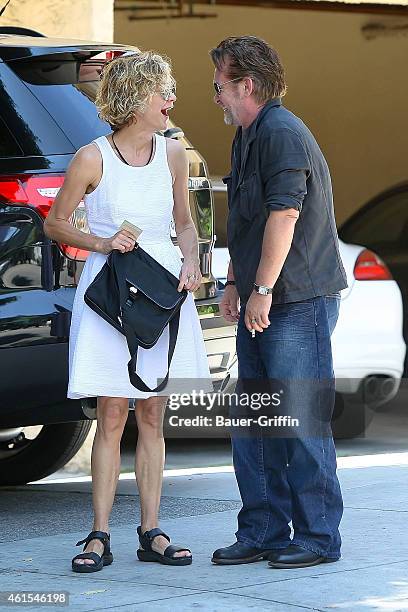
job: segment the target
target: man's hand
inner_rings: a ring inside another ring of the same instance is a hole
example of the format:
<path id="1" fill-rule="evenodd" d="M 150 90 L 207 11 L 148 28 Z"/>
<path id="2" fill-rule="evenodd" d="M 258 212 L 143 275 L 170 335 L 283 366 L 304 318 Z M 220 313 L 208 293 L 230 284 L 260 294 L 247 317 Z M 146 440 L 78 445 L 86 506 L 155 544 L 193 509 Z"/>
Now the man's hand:
<path id="1" fill-rule="evenodd" d="M 257 332 L 262 332 L 270 325 L 269 314 L 272 302 L 272 294 L 264 295 L 259 294 L 253 291 L 246 305 L 245 318 L 245 325 L 249 332 L 253 330 Z"/>
<path id="2" fill-rule="evenodd" d="M 234 285 L 229 285 L 225 288 L 223 297 L 219 304 L 219 308 L 222 315 L 227 321 L 232 322 L 237 322 L 239 319 L 239 298 L 238 293 Z"/>

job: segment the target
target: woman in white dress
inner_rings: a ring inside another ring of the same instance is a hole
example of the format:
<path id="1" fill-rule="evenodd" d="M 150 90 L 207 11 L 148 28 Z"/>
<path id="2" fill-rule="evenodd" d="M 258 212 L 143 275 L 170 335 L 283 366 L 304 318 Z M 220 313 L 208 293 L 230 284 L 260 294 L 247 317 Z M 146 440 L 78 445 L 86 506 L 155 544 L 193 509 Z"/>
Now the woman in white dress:
<path id="1" fill-rule="evenodd" d="M 187 566 L 192 561 L 191 550 L 169 545 L 170 539 L 157 527 L 164 462 L 163 420 L 167 396 L 138 391 L 129 381 L 127 367 L 130 358 L 125 338 L 84 303 L 83 294 L 103 265 L 109 253 L 115 249 L 125 253 L 135 248 L 134 235 L 120 227 L 125 219 L 143 230 L 137 241 L 147 252 L 180 279 L 179 290 L 186 289 L 189 293 L 181 309 L 178 338 L 170 369 L 169 379 L 210 380 L 210 374 L 200 325 L 192 294 L 200 285 L 201 279 L 198 255 L 198 241 L 188 202 L 188 160 L 182 144 L 157 134 L 167 128 L 169 111 L 176 101 L 175 86 L 169 61 L 152 51 L 115 58 L 104 67 L 96 103 L 101 117 L 111 125 L 113 132 L 81 148 L 75 155 L 67 172 L 64 184 L 57 197 L 45 224 L 46 234 L 57 241 L 90 251 L 76 292 L 70 334 L 69 377 L 68 398 L 97 397 L 97 427 L 92 450 L 92 472 L 94 521 L 91 533 L 83 540 L 84 552 L 72 559 L 72 569 L 77 572 L 94 572 L 111 563 L 109 520 L 120 470 L 120 442 L 128 414 L 128 398 L 136 398 L 135 411 L 138 428 L 135 469 L 141 507 L 141 524 L 138 529 L 140 547 L 137 552 L 140 560 Z M 153 349 L 139 349 L 137 371 L 146 384 L 154 388 L 167 369 L 168 328 Z M 69 218 L 82 199 L 85 203 L 90 233 L 85 233 L 70 225 Z M 183 264 L 171 239 L 170 228 L 173 217 L 179 246 L 183 255 Z"/>

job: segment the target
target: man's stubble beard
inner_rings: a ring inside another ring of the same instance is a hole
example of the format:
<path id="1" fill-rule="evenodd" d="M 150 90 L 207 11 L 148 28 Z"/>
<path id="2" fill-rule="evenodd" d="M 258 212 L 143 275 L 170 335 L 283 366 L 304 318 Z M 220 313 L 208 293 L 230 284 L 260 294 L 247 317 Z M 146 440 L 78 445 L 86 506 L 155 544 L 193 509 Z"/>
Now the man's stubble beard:
<path id="1" fill-rule="evenodd" d="M 233 115 L 230 110 L 224 110 L 224 121 L 226 125 L 235 125 L 235 119 Z"/>

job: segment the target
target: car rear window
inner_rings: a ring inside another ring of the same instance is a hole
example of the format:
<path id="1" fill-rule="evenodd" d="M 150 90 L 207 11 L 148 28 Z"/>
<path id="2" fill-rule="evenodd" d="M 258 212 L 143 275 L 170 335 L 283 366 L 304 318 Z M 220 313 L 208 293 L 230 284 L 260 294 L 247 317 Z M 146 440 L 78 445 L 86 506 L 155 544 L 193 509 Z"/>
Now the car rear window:
<path id="1" fill-rule="evenodd" d="M 408 189 L 402 189 L 385 196 L 374 205 L 366 209 L 356 213 L 356 216 L 345 223 L 344 228 L 339 229 L 339 235 L 344 241 L 363 245 L 379 251 L 380 255 L 383 248 L 392 245 L 404 244 L 407 239 L 408 217 Z"/>
<path id="2" fill-rule="evenodd" d="M 79 54 L 57 54 L 9 62 L 9 66 L 48 112 L 76 149 L 88 143 L 94 139 L 111 131 L 110 126 L 99 118 L 94 103 L 99 81 L 100 72 L 105 62 L 105 52 L 95 53 L 92 57 Z"/>
<path id="3" fill-rule="evenodd" d="M 9 157 L 19 156 L 23 153 L 21 149 L 15 140 L 2 119 L 0 117 L 0 158 Z"/>

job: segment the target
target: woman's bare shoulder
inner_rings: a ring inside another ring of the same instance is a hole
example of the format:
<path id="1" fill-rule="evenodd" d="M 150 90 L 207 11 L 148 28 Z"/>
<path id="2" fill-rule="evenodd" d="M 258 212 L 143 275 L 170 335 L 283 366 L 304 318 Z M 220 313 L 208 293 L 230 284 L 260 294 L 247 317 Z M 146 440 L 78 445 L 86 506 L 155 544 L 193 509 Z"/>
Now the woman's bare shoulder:
<path id="1" fill-rule="evenodd" d="M 175 139 L 170 138 L 166 138 L 166 143 L 168 155 L 170 155 L 172 158 L 177 159 L 184 158 L 186 154 L 185 151 L 184 145 L 179 141 Z"/>
<path id="2" fill-rule="evenodd" d="M 186 151 L 184 145 L 179 141 L 174 139 L 166 138 L 167 153 L 169 164 L 172 170 L 173 177 L 185 171 L 185 167 L 188 166 L 188 160 Z"/>
<path id="3" fill-rule="evenodd" d="M 102 155 L 97 145 L 90 143 L 80 148 L 75 154 L 70 164 L 67 174 L 67 179 L 77 177 L 93 187 L 99 182 L 102 174 Z"/>
<path id="4" fill-rule="evenodd" d="M 100 165 L 102 160 L 101 153 L 97 145 L 93 143 L 89 143 L 79 149 L 74 156 L 73 160 L 93 165 Z"/>

